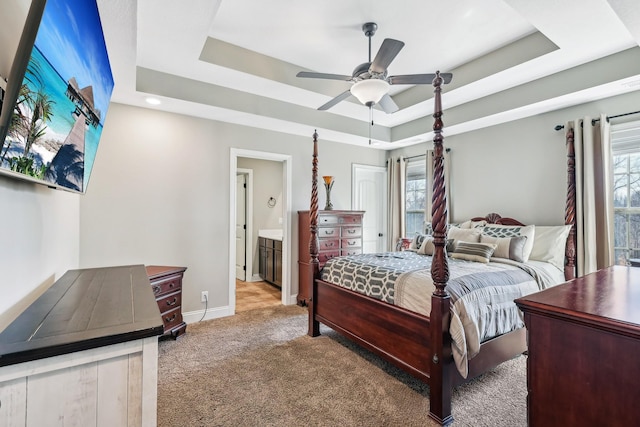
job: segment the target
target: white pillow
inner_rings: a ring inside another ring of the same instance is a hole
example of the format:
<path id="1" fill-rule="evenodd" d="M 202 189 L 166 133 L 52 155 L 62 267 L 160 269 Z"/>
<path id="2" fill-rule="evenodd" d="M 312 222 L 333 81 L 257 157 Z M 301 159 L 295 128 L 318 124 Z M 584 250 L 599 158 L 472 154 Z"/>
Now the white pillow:
<path id="1" fill-rule="evenodd" d="M 482 234 L 488 236 L 500 238 L 509 237 L 526 236 L 527 240 L 524 246 L 523 253 L 523 262 L 525 262 L 529 259 L 533 246 L 535 235 L 535 225 L 523 226 L 516 226 L 493 224 L 488 224 L 482 228 Z"/>
<path id="2" fill-rule="evenodd" d="M 447 231 L 447 239 L 453 239 L 455 245 L 458 241 L 473 242 L 480 242 L 480 237 L 482 230 L 478 228 L 465 229 L 453 226 Z"/>
<path id="3" fill-rule="evenodd" d="M 566 241 L 572 225 L 565 225 L 563 226 L 536 226 L 534 242 L 532 250 L 530 255 L 530 259 L 540 261 L 548 262 L 562 270 L 564 270 Z"/>
<path id="4" fill-rule="evenodd" d="M 469 220 L 459 224 L 459 228 L 467 229 L 481 227 L 485 226 L 488 222 L 485 220 L 475 221 Z"/>

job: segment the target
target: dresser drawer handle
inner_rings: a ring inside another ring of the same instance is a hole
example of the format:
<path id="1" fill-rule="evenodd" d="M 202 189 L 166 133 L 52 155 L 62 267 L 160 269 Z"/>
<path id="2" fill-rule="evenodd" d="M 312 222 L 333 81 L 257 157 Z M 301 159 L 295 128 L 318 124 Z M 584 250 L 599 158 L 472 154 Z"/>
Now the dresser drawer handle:
<path id="1" fill-rule="evenodd" d="M 349 229 L 346 231 L 350 234 L 353 234 L 357 232 L 355 231 L 357 230 Z"/>
<path id="2" fill-rule="evenodd" d="M 175 320 L 177 316 L 177 313 L 174 313 L 172 317 L 165 317 L 166 324 L 167 323 L 169 323 Z"/>
<path id="3" fill-rule="evenodd" d="M 335 231 L 336 230 L 327 230 L 323 233 L 326 235 L 333 235 Z"/>
<path id="4" fill-rule="evenodd" d="M 154 294 L 158 294 L 161 290 L 161 287 L 157 285 L 155 285 L 154 284 L 153 289 Z"/>
<path id="5" fill-rule="evenodd" d="M 333 247 L 335 242 L 326 242 L 325 245 L 327 247 Z"/>
<path id="6" fill-rule="evenodd" d="M 166 302 L 167 306 L 172 306 L 176 304 L 177 302 L 177 297 L 174 297 L 173 301 L 168 301 Z"/>
<path id="7" fill-rule="evenodd" d="M 349 246 L 353 246 L 357 244 L 357 242 L 348 242 L 347 243 Z"/>
<path id="8" fill-rule="evenodd" d="M 169 285 L 170 288 L 173 288 L 175 285 L 174 281 L 173 283 L 172 281 Z"/>

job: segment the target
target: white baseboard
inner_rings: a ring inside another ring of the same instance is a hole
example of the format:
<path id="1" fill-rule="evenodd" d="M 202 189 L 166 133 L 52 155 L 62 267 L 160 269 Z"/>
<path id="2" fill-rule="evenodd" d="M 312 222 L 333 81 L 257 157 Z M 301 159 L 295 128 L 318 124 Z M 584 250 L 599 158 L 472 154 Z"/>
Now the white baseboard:
<path id="1" fill-rule="evenodd" d="M 188 312 L 183 312 L 183 319 L 187 324 L 196 323 L 202 321 L 225 317 L 229 316 L 234 314 L 234 310 L 232 310 L 227 306 L 223 307 L 219 307 L 207 309 L 205 315 L 205 310 L 199 310 Z"/>
<path id="2" fill-rule="evenodd" d="M 196 323 L 202 321 L 225 317 L 230 316 L 235 314 L 235 310 L 231 310 L 229 306 L 219 307 L 207 309 L 205 315 L 205 310 L 199 310 L 188 312 L 183 312 L 183 319 L 187 324 Z M 288 305 L 293 305 L 297 304 L 297 294 L 289 297 L 286 303 Z"/>

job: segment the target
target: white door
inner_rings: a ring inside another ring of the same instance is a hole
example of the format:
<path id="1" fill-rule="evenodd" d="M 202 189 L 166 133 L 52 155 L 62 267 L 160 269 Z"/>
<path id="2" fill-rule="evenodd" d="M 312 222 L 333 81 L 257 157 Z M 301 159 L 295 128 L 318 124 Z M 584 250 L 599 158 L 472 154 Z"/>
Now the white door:
<path id="1" fill-rule="evenodd" d="M 239 280 L 246 281 L 246 197 L 246 174 L 238 174 L 236 177 L 236 193 L 237 197 L 236 216 L 236 278 Z"/>
<path id="2" fill-rule="evenodd" d="M 374 253 L 386 251 L 386 223 L 387 201 L 387 173 L 386 168 L 376 166 L 358 165 L 354 164 L 352 167 L 352 209 L 365 211 L 363 219 L 363 253 Z"/>

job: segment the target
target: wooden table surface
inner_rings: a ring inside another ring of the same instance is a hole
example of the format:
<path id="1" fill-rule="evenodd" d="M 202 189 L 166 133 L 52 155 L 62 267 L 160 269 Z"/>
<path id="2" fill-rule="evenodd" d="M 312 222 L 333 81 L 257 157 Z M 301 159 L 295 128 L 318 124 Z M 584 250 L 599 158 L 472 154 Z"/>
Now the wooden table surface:
<path id="1" fill-rule="evenodd" d="M 18 363 L 159 335 L 163 334 L 163 325 L 144 265 L 69 270 L 8 326 L 0 335 L 0 366 Z"/>

